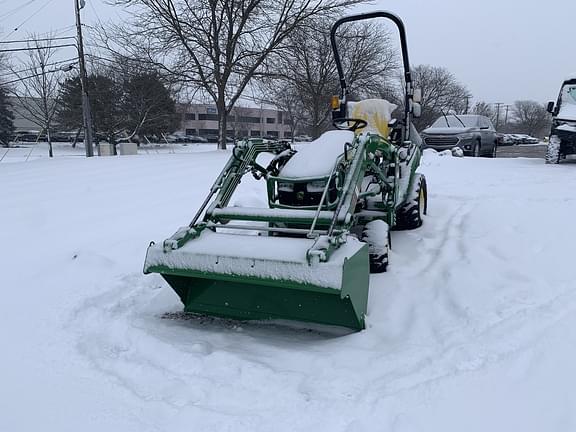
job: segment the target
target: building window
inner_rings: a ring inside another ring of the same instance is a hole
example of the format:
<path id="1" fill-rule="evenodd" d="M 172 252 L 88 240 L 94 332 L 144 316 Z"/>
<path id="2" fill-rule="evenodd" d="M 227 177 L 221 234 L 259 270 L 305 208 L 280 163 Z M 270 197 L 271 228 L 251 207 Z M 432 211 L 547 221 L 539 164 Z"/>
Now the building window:
<path id="1" fill-rule="evenodd" d="M 281 124 L 282 124 L 283 118 L 283 112 L 279 111 L 278 114 L 278 123 Z"/>
<path id="2" fill-rule="evenodd" d="M 196 129 L 186 129 L 185 133 L 187 136 L 196 135 Z"/>
<path id="3" fill-rule="evenodd" d="M 199 120 L 207 120 L 218 121 L 218 115 L 216 114 L 199 114 L 198 117 Z"/>
<path id="4" fill-rule="evenodd" d="M 253 137 L 260 137 L 260 131 L 254 131 L 254 130 L 250 132 L 250 136 Z"/>
<path id="5" fill-rule="evenodd" d="M 219 134 L 219 130 L 217 129 L 200 129 L 200 135 L 217 135 Z"/>
<path id="6" fill-rule="evenodd" d="M 260 123 L 260 118 L 258 117 L 253 117 L 239 116 L 238 118 L 238 122 L 247 123 Z"/>
<path id="7" fill-rule="evenodd" d="M 274 124 L 276 121 L 276 119 L 274 118 L 266 118 L 266 123 L 269 124 Z"/>
<path id="8" fill-rule="evenodd" d="M 284 138 L 292 138 L 292 132 L 290 131 L 285 131 L 284 134 Z"/>
<path id="9" fill-rule="evenodd" d="M 190 120 L 196 120 L 196 116 L 195 113 L 185 113 L 185 120 L 189 121 Z"/>
<path id="10" fill-rule="evenodd" d="M 267 131 L 266 135 L 272 137 L 278 138 L 279 134 L 279 132 L 277 131 Z"/>

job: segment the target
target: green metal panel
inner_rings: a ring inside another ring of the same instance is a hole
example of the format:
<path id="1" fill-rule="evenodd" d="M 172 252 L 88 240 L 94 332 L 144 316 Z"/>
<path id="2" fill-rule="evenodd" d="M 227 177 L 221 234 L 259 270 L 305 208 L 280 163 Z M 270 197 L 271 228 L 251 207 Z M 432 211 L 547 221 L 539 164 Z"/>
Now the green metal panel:
<path id="1" fill-rule="evenodd" d="M 347 327 L 358 330 L 363 330 L 368 296 L 369 270 L 368 249 L 364 246 L 354 255 L 345 261 L 342 270 L 343 274 L 341 290 L 297 283 L 289 280 L 283 281 L 240 276 L 205 273 L 183 269 L 174 270 L 163 267 L 152 267 L 146 271 L 160 273 L 172 288 L 176 291 L 185 307 L 184 311 L 242 320 L 257 320 L 282 319 L 303 321 Z"/>

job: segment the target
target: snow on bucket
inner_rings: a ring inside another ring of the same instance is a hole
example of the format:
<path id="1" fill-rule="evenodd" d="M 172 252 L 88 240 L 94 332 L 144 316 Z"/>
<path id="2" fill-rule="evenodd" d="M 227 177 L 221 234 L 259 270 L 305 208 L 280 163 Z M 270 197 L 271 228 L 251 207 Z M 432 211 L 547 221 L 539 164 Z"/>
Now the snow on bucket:
<path id="1" fill-rule="evenodd" d="M 151 245 L 148 250 L 144 269 L 145 273 L 159 273 L 178 294 L 185 307 L 185 311 L 244 320 L 286 319 L 342 326 L 358 330 L 363 329 L 368 295 L 369 275 L 368 249 L 366 244 L 352 238 L 334 252 L 326 262 L 310 264 L 306 257 L 306 252 L 314 243 L 309 239 L 225 234 L 208 231 L 177 249 L 165 251 L 163 245 Z"/>

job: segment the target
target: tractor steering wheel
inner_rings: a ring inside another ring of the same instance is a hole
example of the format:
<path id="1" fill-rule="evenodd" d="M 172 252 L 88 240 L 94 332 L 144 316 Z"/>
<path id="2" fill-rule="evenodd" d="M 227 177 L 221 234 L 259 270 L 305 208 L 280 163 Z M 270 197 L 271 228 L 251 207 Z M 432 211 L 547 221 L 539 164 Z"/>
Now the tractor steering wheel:
<path id="1" fill-rule="evenodd" d="M 341 130 L 355 131 L 358 129 L 364 128 L 368 123 L 364 120 L 360 119 L 348 118 L 333 119 L 333 124 L 336 129 Z"/>

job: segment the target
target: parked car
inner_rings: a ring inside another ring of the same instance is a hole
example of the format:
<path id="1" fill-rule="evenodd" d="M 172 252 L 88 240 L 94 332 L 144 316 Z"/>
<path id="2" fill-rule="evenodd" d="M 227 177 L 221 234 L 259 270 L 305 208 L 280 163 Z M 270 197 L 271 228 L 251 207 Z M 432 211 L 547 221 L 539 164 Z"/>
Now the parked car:
<path id="1" fill-rule="evenodd" d="M 521 137 L 522 143 L 523 144 L 535 144 L 539 143 L 539 139 L 536 138 L 526 134 L 520 134 L 519 136 Z"/>
<path id="2" fill-rule="evenodd" d="M 218 135 L 214 135 L 207 135 L 204 137 L 208 143 L 217 143 L 219 138 Z M 226 138 L 226 142 L 229 143 L 233 143 L 234 141 L 235 140 L 231 137 L 227 136 Z"/>
<path id="3" fill-rule="evenodd" d="M 39 141 L 42 141 L 42 137 L 39 132 L 35 131 L 19 131 L 21 132 L 16 132 L 14 136 L 14 142 L 20 142 L 35 143 Z"/>
<path id="4" fill-rule="evenodd" d="M 514 140 L 510 134 L 498 134 L 502 136 L 498 142 L 498 145 L 506 146 L 511 145 L 509 146 L 514 145 Z"/>
<path id="5" fill-rule="evenodd" d="M 491 157 L 496 157 L 497 141 L 495 129 L 491 122 L 487 117 L 479 115 L 466 115 L 446 114 L 439 118 L 429 127 L 422 131 L 421 135 L 423 139 L 425 148 L 431 148 L 440 151 L 457 147 L 463 150 L 465 155 L 476 157 L 480 156 Z"/>
<path id="6" fill-rule="evenodd" d="M 59 132 L 55 132 L 51 134 L 51 140 L 54 142 L 70 142 L 70 135 L 65 133 Z"/>
<path id="7" fill-rule="evenodd" d="M 295 142 L 308 142 L 312 141 L 312 138 L 310 136 L 306 135 L 297 135 L 299 136 L 295 136 L 294 139 Z"/>
<path id="8" fill-rule="evenodd" d="M 190 143 L 206 143 L 209 141 L 204 137 L 196 135 L 188 135 L 184 138 Z"/>

